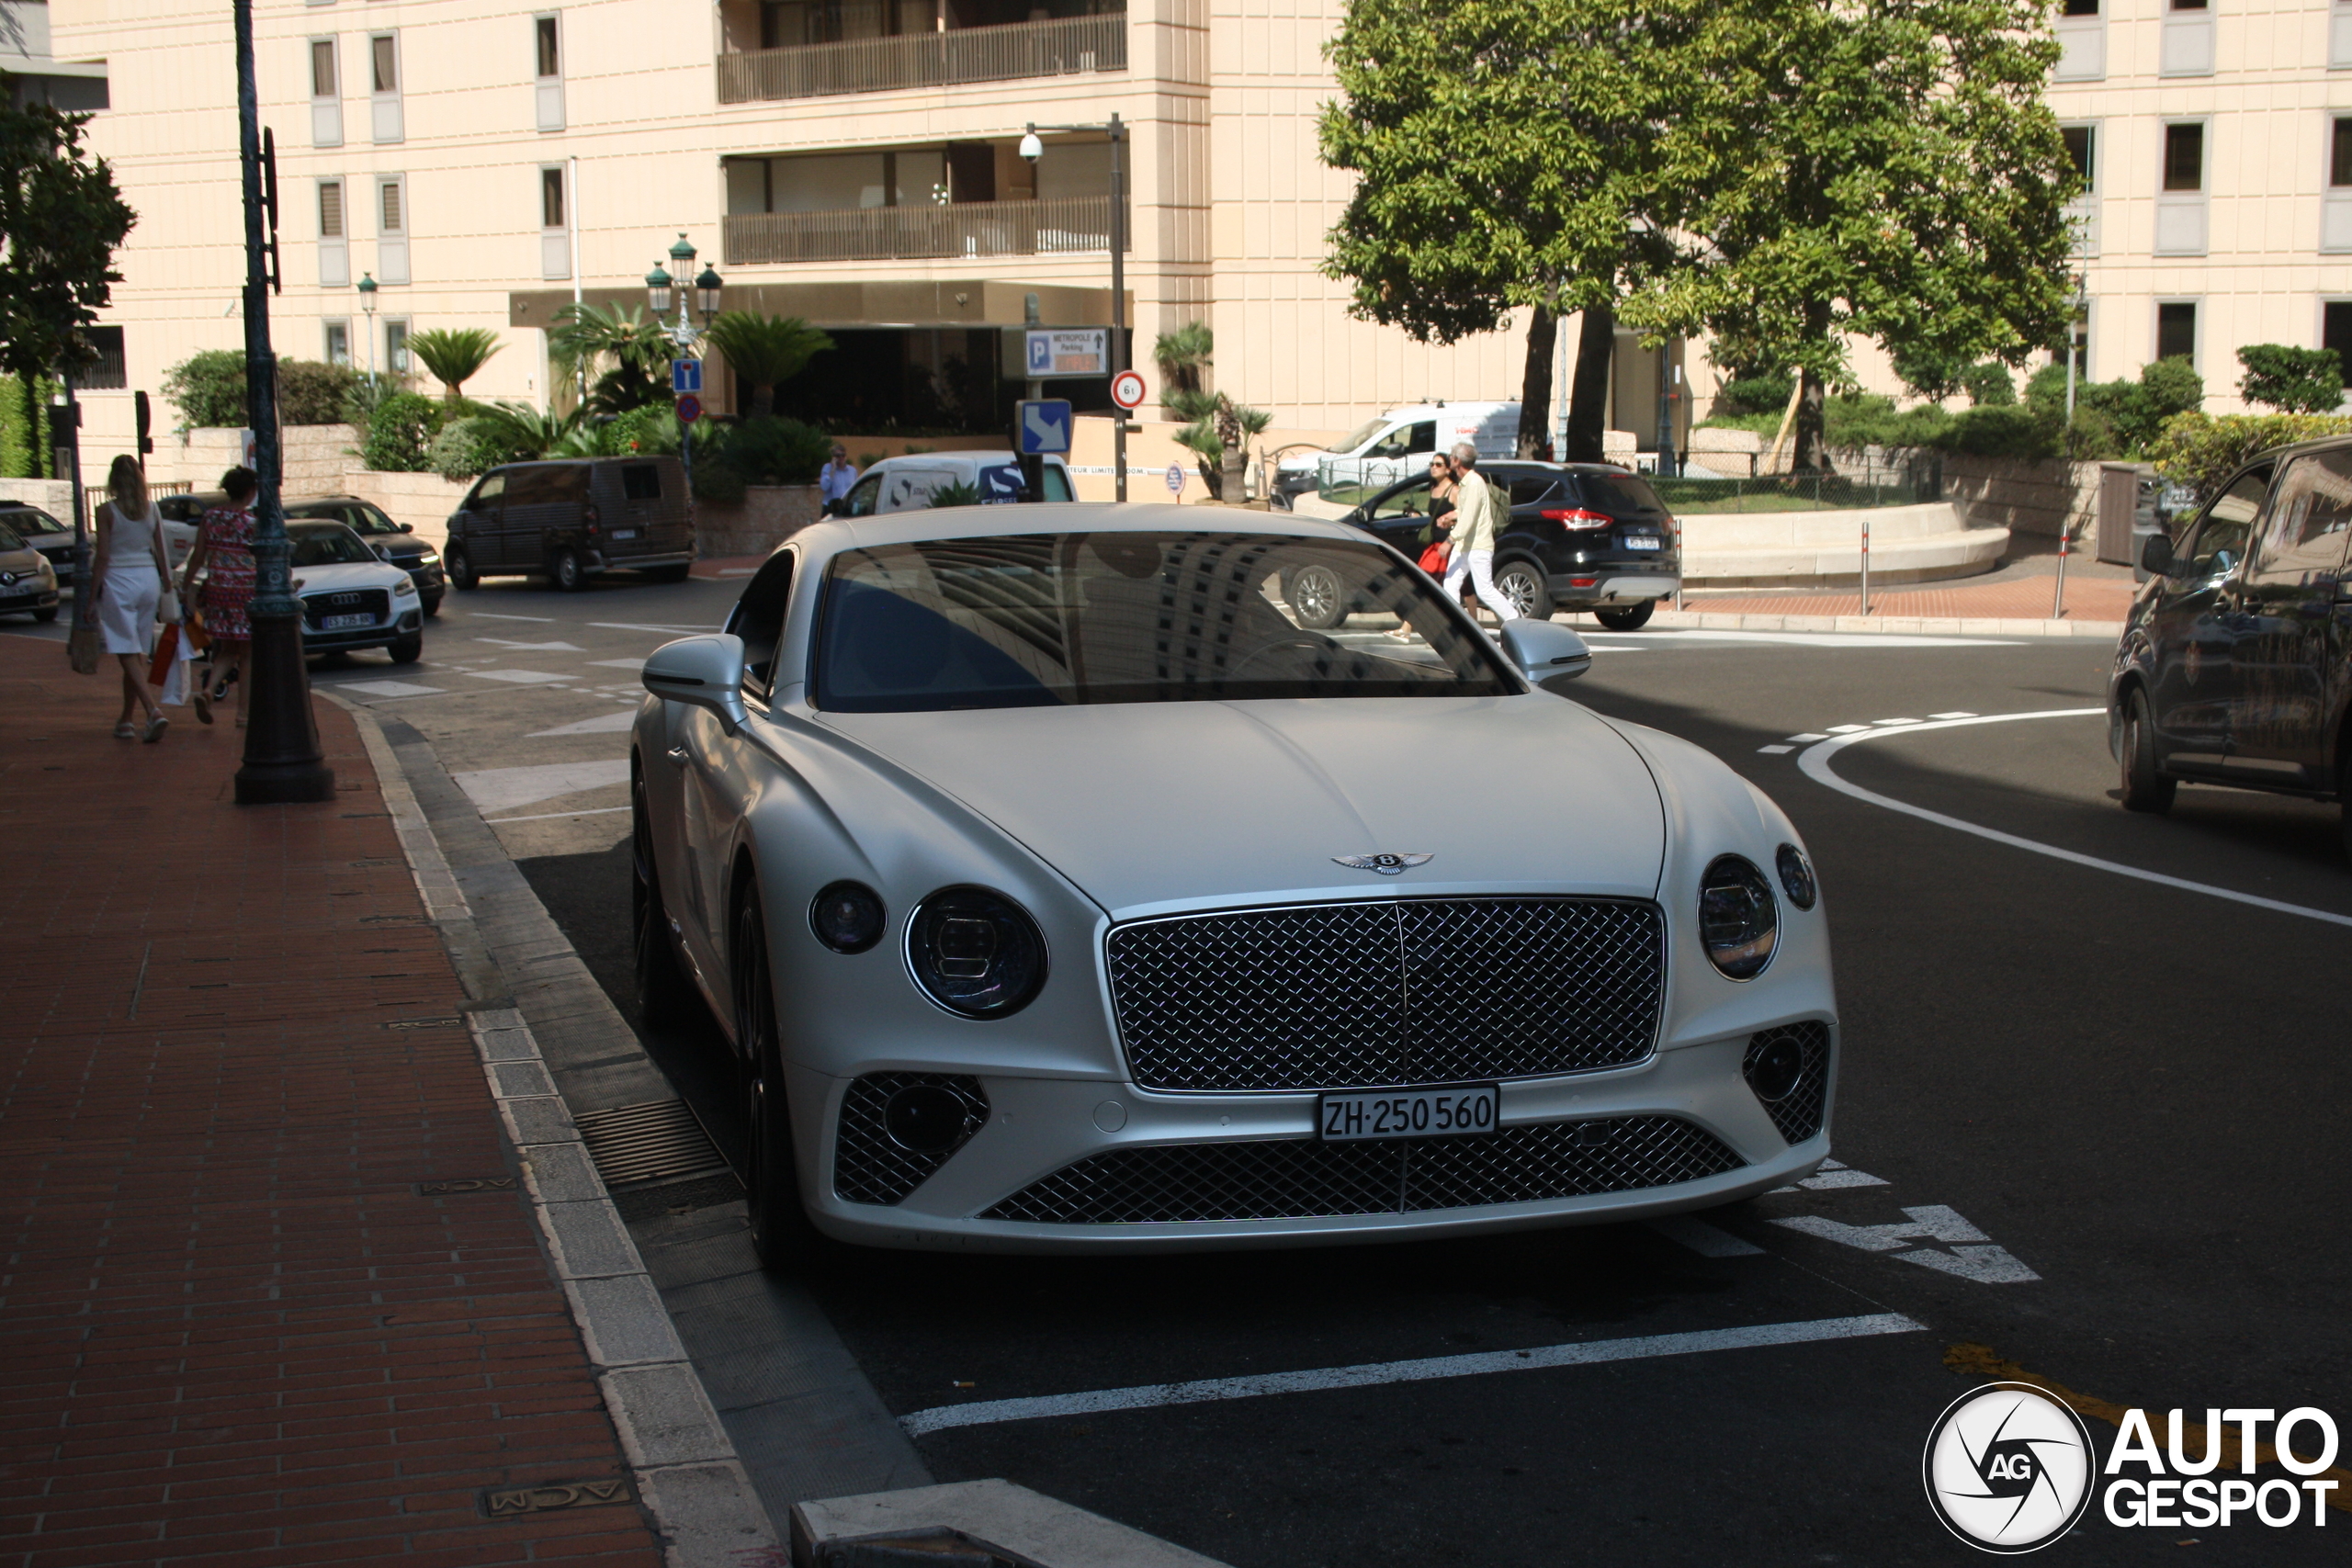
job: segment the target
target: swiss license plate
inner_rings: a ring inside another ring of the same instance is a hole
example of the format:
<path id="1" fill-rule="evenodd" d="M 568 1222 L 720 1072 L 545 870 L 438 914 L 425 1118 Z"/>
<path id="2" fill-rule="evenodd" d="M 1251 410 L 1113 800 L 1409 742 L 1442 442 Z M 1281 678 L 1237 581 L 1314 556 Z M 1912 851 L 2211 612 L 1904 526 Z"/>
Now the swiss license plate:
<path id="1" fill-rule="evenodd" d="M 1412 1089 L 1321 1095 L 1318 1103 L 1318 1136 L 1326 1142 L 1489 1134 L 1498 1130 L 1499 1088 L 1490 1084 L 1435 1089 Z"/>
<path id="2" fill-rule="evenodd" d="M 614 530 L 610 536 L 611 539 L 616 541 L 634 540 L 638 536 L 638 531 L 633 529 Z"/>
<path id="3" fill-rule="evenodd" d="M 368 614 L 326 615 L 321 622 L 321 629 L 326 631 L 368 627 L 374 624 L 375 616 Z"/>
<path id="4" fill-rule="evenodd" d="M 1662 540 L 1657 537 L 1631 536 L 1623 540 L 1624 547 L 1629 549 L 1639 551 L 1655 551 L 1662 548 Z"/>

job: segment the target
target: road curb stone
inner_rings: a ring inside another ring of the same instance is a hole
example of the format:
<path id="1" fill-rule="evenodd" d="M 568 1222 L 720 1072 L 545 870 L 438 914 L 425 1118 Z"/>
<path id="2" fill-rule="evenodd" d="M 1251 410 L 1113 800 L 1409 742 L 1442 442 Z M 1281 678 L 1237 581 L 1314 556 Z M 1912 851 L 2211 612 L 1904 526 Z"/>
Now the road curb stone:
<path id="1" fill-rule="evenodd" d="M 1702 629 L 1792 632 L 1824 632 L 1914 636 L 2016 637 L 2116 640 L 2121 637 L 2123 622 L 2086 620 L 1859 615 L 1813 615 L 1658 610 L 1646 625 L 1663 629 Z"/>

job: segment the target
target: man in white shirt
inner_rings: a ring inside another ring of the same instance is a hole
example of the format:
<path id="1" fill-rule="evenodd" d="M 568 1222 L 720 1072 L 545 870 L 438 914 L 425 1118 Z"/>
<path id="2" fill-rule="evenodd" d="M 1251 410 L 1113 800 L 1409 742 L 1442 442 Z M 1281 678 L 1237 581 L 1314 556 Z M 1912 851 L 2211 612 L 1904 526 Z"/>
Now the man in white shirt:
<path id="1" fill-rule="evenodd" d="M 1465 443 L 1453 447 L 1452 457 L 1456 477 L 1457 497 L 1449 532 L 1451 553 L 1444 587 L 1449 597 L 1458 599 L 1465 576 L 1474 583 L 1477 598 L 1504 623 L 1518 617 L 1517 612 L 1494 586 L 1491 569 L 1497 534 L 1508 520 L 1505 506 L 1494 486 L 1476 471 L 1477 455 L 1475 446 Z"/>
<path id="2" fill-rule="evenodd" d="M 845 446 L 837 443 L 831 448 L 830 460 L 820 470 L 820 481 L 822 508 L 829 514 L 848 492 L 858 478 L 860 470 L 848 461 Z"/>

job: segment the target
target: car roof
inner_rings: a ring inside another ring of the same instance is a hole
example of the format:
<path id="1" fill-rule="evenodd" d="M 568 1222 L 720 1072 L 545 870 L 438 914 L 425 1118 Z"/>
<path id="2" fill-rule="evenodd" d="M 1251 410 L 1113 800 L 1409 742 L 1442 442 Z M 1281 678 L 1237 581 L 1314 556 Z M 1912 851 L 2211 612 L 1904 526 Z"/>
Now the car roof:
<path id="1" fill-rule="evenodd" d="M 1002 536 L 1060 532 L 1232 532 L 1362 541 L 1362 532 L 1333 521 L 1281 513 L 1148 502 L 1048 502 L 910 510 L 854 519 L 822 519 L 797 532 L 793 538 L 823 556 L 850 548 L 952 538 Z"/>
<path id="2" fill-rule="evenodd" d="M 1003 449 L 962 449 L 938 452 L 896 454 L 880 459 L 865 471 L 871 473 L 894 463 L 920 464 L 938 459 L 969 460 L 992 466 L 1017 462 L 1017 455 Z M 1044 454 L 1050 460 L 1066 462 L 1066 454 Z"/>

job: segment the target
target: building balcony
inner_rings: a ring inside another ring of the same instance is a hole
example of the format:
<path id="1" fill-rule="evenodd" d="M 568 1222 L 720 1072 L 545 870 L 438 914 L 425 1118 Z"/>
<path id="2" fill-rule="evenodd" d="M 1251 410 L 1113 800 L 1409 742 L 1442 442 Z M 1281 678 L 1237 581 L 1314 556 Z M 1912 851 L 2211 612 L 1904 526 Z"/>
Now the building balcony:
<path id="1" fill-rule="evenodd" d="M 1112 201 L 1102 196 L 874 208 L 842 210 L 731 214 L 723 220 L 725 265 L 735 266 L 813 262 L 912 260 L 1109 253 Z"/>
<path id="2" fill-rule="evenodd" d="M 813 97 L 1125 70 L 1127 60 L 1127 17 L 1114 13 L 722 53 L 717 60 L 718 100 L 723 104 Z"/>

